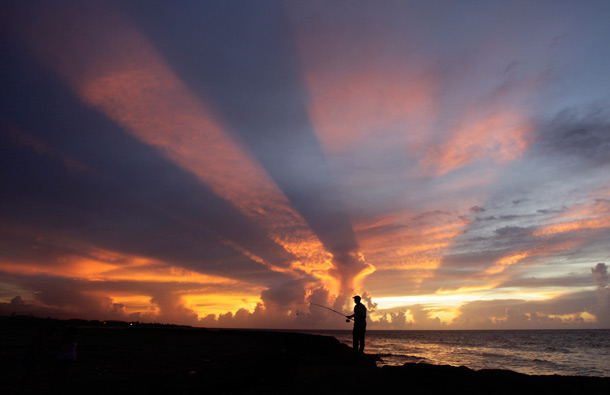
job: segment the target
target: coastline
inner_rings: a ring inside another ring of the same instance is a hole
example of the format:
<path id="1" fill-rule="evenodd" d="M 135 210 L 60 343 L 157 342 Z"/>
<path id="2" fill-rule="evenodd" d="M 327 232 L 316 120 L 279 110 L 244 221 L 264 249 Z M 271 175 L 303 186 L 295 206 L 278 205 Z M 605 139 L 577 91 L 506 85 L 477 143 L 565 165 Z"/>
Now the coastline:
<path id="1" fill-rule="evenodd" d="M 378 330 L 367 330 L 367 352 L 380 356 L 384 361 L 378 365 L 401 366 L 407 362 L 457 366 L 466 366 L 474 370 L 491 369 L 507 369 L 528 375 L 556 375 L 610 377 L 610 329 L 533 330 L 529 329 L 510 330 Z M 343 343 L 351 346 L 351 331 L 334 331 L 305 331 L 309 333 L 334 336 Z"/>
<path id="2" fill-rule="evenodd" d="M 216 330 L 162 325 L 120 326 L 78 325 L 78 358 L 58 393 L 119 394 L 130 393 L 179 394 L 315 394 L 379 393 L 401 389 L 408 391 L 444 391 L 476 393 L 536 393 L 557 390 L 599 391 L 610 387 L 610 378 L 604 377 L 526 375 L 506 370 L 474 370 L 464 367 L 408 363 L 402 366 L 376 366 L 376 355 L 354 356 L 350 348 L 333 337 L 294 332 L 254 330 Z M 8 389 L 7 394 L 16 393 L 22 378 L 33 337 L 50 321 L 38 319 L 3 319 L 1 331 L 2 345 L 2 387 Z M 45 392 L 53 378 L 55 362 L 53 352 L 61 332 L 70 323 L 53 321 L 58 331 L 48 338 L 37 367 L 24 386 L 23 394 Z"/>

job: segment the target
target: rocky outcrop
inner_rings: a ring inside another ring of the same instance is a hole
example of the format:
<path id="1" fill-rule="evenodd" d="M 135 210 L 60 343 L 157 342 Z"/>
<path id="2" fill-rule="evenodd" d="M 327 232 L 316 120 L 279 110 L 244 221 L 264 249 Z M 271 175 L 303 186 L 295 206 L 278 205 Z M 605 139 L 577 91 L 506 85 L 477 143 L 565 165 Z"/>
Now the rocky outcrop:
<path id="1" fill-rule="evenodd" d="M 115 326 L 83 325 L 78 327 L 78 359 L 55 392 L 59 393 L 116 394 L 335 394 L 424 394 L 428 393 L 501 394 L 580 393 L 606 393 L 610 385 L 610 378 L 559 376 L 530 376 L 505 370 L 472 370 L 468 368 L 409 363 L 402 366 L 376 366 L 379 359 L 373 355 L 355 356 L 350 348 L 332 337 L 289 332 L 226 330 L 212 330 L 165 326 Z M 34 365 L 28 357 L 33 334 L 39 333 L 40 322 L 3 320 L 0 330 L 2 393 L 15 393 L 22 382 L 24 394 L 49 393 L 49 384 L 56 382 L 57 362 L 54 356 L 62 332 L 66 324 L 56 321 L 50 323 L 58 327 L 47 338 Z"/>

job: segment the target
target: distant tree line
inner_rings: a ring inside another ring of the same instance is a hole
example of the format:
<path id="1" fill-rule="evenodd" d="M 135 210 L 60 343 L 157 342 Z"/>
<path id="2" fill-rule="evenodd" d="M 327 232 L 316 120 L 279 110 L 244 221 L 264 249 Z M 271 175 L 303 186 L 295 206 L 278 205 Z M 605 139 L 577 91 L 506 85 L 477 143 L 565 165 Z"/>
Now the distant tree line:
<path id="1" fill-rule="evenodd" d="M 7 324 L 31 324 L 35 325 L 44 324 L 55 324 L 59 326 L 77 326 L 84 327 L 86 326 L 97 327 L 101 326 L 106 327 L 154 327 L 191 328 L 191 326 L 183 325 L 156 323 L 144 323 L 137 321 L 130 321 L 110 320 L 102 321 L 98 320 L 70 319 L 64 320 L 47 317 L 46 318 L 38 317 L 31 315 L 13 315 L 9 316 L 0 316 L 0 322 Z"/>

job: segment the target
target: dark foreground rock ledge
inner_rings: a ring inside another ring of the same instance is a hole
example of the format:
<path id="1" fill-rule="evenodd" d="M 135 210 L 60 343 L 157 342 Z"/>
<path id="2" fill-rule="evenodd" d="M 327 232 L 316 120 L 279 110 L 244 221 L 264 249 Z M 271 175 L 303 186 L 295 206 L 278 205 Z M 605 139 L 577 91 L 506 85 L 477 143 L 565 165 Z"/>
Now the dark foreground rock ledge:
<path id="1" fill-rule="evenodd" d="M 78 360 L 65 379 L 58 380 L 54 354 L 65 324 L 61 324 L 47 338 L 40 358 L 24 385 L 22 393 L 145 394 L 351 394 L 416 393 L 522 394 L 547 393 L 551 391 L 605 393 L 610 386 L 610 378 L 566 376 L 530 376 L 503 370 L 486 370 L 476 371 L 463 367 L 411 364 L 398 367 L 376 367 L 377 356 L 354 357 L 350 348 L 331 337 L 288 332 L 217 330 L 171 327 L 138 326 L 78 326 Z M 7 319 L 0 321 L 1 386 L 3 394 L 17 393 L 21 379 L 30 365 L 28 355 L 33 338 L 40 332 L 41 324 Z M 56 388 L 49 392 L 51 384 Z"/>

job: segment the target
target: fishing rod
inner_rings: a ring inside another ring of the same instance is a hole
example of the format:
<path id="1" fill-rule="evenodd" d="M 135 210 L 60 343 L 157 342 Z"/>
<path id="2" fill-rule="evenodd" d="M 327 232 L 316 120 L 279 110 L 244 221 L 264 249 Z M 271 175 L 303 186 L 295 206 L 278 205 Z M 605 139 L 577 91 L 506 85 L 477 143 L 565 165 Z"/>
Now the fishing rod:
<path id="1" fill-rule="evenodd" d="M 310 302 L 308 303 L 301 303 L 303 304 L 307 304 L 316 306 L 327 309 L 346 318 L 346 322 L 350 322 L 351 318 L 340 312 L 331 308 L 320 304 Z"/>

